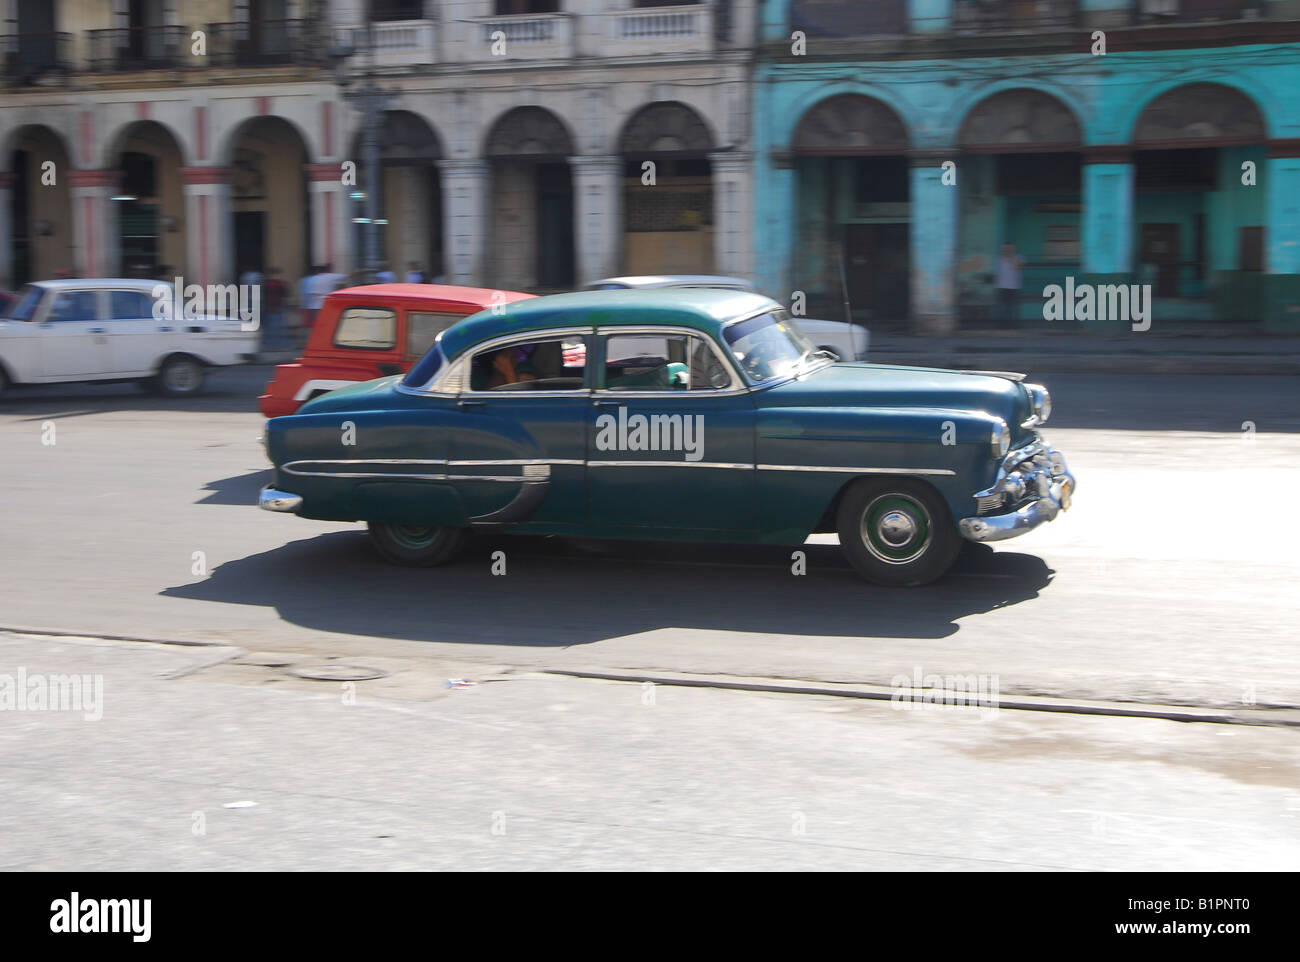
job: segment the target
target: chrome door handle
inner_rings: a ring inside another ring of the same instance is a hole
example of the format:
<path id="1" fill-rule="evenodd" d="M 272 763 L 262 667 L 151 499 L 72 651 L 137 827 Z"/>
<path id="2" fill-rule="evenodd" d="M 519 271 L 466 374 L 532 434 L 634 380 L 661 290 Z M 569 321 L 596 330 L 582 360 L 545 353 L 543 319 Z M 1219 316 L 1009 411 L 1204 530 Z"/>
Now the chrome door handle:
<path id="1" fill-rule="evenodd" d="M 174 331 L 174 328 L 170 326 L 160 326 L 158 329 L 159 332 L 170 332 Z"/>
<path id="2" fill-rule="evenodd" d="M 462 407 L 481 407 L 485 405 L 485 401 L 481 400 L 474 400 L 462 399 L 457 403 Z"/>
<path id="3" fill-rule="evenodd" d="M 88 329 L 88 332 L 94 334 L 102 334 L 106 333 L 106 328 L 98 327 Z"/>

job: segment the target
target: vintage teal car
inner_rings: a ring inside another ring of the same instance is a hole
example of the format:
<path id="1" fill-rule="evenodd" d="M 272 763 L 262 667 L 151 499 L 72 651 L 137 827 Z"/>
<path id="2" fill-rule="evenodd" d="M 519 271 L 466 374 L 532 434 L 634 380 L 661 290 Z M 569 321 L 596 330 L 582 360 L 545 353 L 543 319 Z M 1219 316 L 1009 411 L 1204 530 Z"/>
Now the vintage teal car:
<path id="1" fill-rule="evenodd" d="M 380 555 L 397 564 L 434 565 L 449 561 L 473 528 L 586 538 L 647 539 L 800 545 L 814 532 L 836 532 L 850 561 L 867 580 L 886 585 L 919 585 L 944 575 L 965 539 L 988 542 L 1023 534 L 1068 508 L 1075 483 L 1062 458 L 1036 432 L 1051 412 L 1048 392 L 1013 375 L 835 362 L 813 345 L 779 304 L 757 294 L 725 290 L 620 290 L 557 295 L 497 306 L 450 327 L 410 372 L 331 392 L 267 423 L 266 442 L 275 477 L 259 498 L 261 507 L 321 520 L 366 522 Z"/>

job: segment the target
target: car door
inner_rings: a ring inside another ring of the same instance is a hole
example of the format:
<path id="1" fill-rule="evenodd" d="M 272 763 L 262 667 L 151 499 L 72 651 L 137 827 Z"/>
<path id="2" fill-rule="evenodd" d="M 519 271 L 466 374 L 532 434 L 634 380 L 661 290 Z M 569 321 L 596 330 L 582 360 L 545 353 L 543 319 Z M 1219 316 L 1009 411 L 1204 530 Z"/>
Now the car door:
<path id="1" fill-rule="evenodd" d="M 468 362 L 468 385 L 458 396 L 458 406 L 463 415 L 451 436 L 447 473 L 473 523 L 527 524 L 552 529 L 583 524 L 586 518 L 586 420 L 590 394 L 585 353 L 573 350 L 585 340 L 586 329 L 572 329 L 498 339 L 476 350 Z"/>
<path id="2" fill-rule="evenodd" d="M 729 362 L 708 337 L 686 329 L 657 328 L 633 329 L 610 327 L 596 331 L 601 370 L 590 404 L 587 453 L 589 513 L 591 524 L 616 528 L 659 528 L 741 534 L 757 530 L 754 442 L 755 411 L 753 401 Z"/>
<path id="3" fill-rule="evenodd" d="M 161 358 L 165 355 L 176 328 L 175 322 L 169 319 L 159 320 L 153 317 L 154 299 L 144 290 L 118 289 L 105 292 L 108 300 L 107 324 L 111 363 L 115 372 L 124 376 L 149 374 L 155 371 Z"/>
<path id="4" fill-rule="evenodd" d="M 42 381 L 55 381 L 106 375 L 112 371 L 106 322 L 101 312 L 99 292 L 95 290 L 57 290 L 41 327 Z"/>

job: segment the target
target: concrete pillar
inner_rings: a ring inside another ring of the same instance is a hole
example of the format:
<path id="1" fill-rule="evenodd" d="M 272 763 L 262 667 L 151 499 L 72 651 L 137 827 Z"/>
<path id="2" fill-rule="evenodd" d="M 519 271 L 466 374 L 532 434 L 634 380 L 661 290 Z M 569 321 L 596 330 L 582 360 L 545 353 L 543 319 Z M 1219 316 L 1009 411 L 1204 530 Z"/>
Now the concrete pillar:
<path id="1" fill-rule="evenodd" d="M 956 255 L 958 236 L 959 189 L 956 183 L 944 183 L 943 161 L 953 159 L 950 153 L 916 155 L 911 158 L 911 196 L 910 261 L 912 330 L 919 334 L 948 334 L 956 329 Z"/>
<path id="2" fill-rule="evenodd" d="M 354 268 L 351 247 L 348 242 L 350 219 L 347 215 L 348 191 L 343 188 L 339 165 L 335 163 L 304 164 L 304 171 L 307 178 L 310 212 L 310 265 L 329 263 L 335 272 L 348 273 Z M 287 273 L 286 280 L 290 280 L 297 272 L 299 265 L 280 265 Z"/>
<path id="3" fill-rule="evenodd" d="M 444 230 L 446 257 L 447 284 L 477 286 L 481 283 L 485 245 L 485 210 L 489 170 L 486 162 L 475 160 L 449 160 L 440 163 L 444 204 Z"/>
<path id="4" fill-rule="evenodd" d="M 721 274 L 752 279 L 751 218 L 749 199 L 752 193 L 750 185 L 750 155 L 743 152 L 728 151 L 711 153 L 709 157 L 712 171 L 714 214 L 714 253 L 715 269 Z"/>
<path id="5" fill-rule="evenodd" d="M 1133 271 L 1134 207 L 1134 166 L 1128 156 L 1127 148 L 1091 148 L 1085 153 L 1083 171 L 1083 194 L 1082 265 L 1084 274 L 1097 275 L 1128 274 Z"/>
<path id="6" fill-rule="evenodd" d="M 953 13 L 954 0 L 908 0 L 908 16 L 911 32 L 915 34 L 944 33 L 951 29 Z"/>
<path id="7" fill-rule="evenodd" d="M 1290 142 L 1285 145 L 1271 145 L 1262 178 L 1266 196 L 1266 263 L 1264 320 L 1268 330 L 1291 333 L 1300 332 L 1300 145 Z"/>
<path id="8" fill-rule="evenodd" d="M 760 24 L 761 40 L 766 41 L 788 40 L 791 32 L 790 21 L 790 0 L 759 0 L 762 4 L 762 12 Z"/>
<path id="9" fill-rule="evenodd" d="M 234 282 L 238 279 L 232 263 L 232 212 L 230 198 L 231 168 L 210 166 L 181 168 L 181 179 L 185 205 L 186 251 L 187 268 L 186 283 L 221 284 Z"/>
<path id="10" fill-rule="evenodd" d="M 800 223 L 797 204 L 798 182 L 793 155 L 782 152 L 757 159 L 752 173 L 755 180 L 752 255 L 755 286 L 762 293 L 790 307 L 792 292 L 797 285 L 794 276 L 794 247 Z"/>
<path id="11" fill-rule="evenodd" d="M 623 158 L 617 155 L 577 156 L 569 158 L 573 184 L 577 287 L 601 278 L 617 275 L 621 269 L 623 223 L 622 212 L 622 182 Z"/>
<path id="12" fill-rule="evenodd" d="M 111 200 L 120 175 L 116 169 L 74 170 L 69 173 L 71 188 L 74 239 L 74 263 L 65 266 L 82 276 L 93 277 L 117 276 L 120 272 L 116 211 Z"/>
<path id="13" fill-rule="evenodd" d="M 14 177 L 11 173 L 0 173 L 0 287 L 6 290 L 14 290 L 15 286 L 13 274 L 13 256 L 12 193 Z"/>

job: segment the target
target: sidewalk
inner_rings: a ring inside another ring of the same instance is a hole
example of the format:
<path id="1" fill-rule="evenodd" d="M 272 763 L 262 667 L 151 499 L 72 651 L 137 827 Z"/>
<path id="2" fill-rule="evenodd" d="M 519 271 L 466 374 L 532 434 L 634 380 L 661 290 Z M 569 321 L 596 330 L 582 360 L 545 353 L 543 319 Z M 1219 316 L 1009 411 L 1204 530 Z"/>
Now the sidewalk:
<path id="1" fill-rule="evenodd" d="M 872 333 L 869 355 L 870 362 L 955 368 L 1062 373 L 1233 374 L 1300 375 L 1300 335 L 1238 335 L 1218 333 L 1175 333 L 1137 332 L 1097 335 L 998 330 L 965 332 L 946 336 L 924 336 Z"/>

